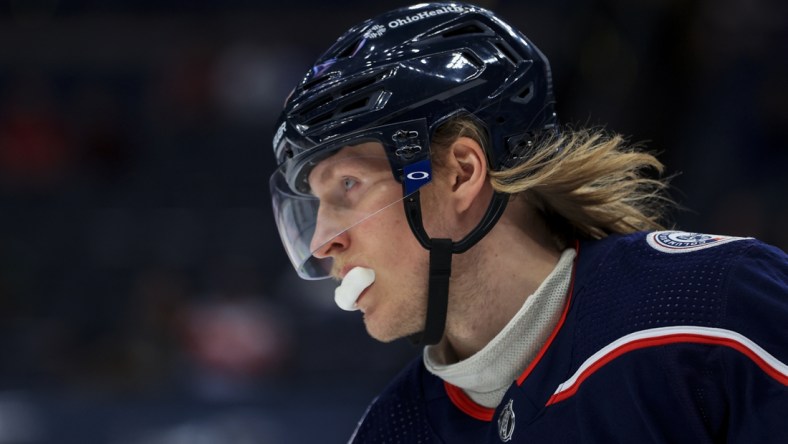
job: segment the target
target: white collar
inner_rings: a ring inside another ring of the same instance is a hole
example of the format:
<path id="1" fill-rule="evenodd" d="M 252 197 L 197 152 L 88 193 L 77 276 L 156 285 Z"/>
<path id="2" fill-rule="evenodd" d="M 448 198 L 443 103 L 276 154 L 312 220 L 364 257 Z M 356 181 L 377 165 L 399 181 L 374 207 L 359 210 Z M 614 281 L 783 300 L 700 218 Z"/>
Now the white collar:
<path id="1" fill-rule="evenodd" d="M 433 374 L 447 382 L 462 389 L 475 402 L 486 407 L 493 408 L 497 406 L 510 385 L 530 363 L 547 339 L 560 317 L 570 287 L 575 249 L 567 249 L 562 254 L 556 266 L 533 294 L 529 296 L 510 322 L 482 349 L 466 359 L 459 362 L 447 364 L 440 362 L 440 355 L 436 346 L 425 346 L 423 357 L 426 368 Z"/>

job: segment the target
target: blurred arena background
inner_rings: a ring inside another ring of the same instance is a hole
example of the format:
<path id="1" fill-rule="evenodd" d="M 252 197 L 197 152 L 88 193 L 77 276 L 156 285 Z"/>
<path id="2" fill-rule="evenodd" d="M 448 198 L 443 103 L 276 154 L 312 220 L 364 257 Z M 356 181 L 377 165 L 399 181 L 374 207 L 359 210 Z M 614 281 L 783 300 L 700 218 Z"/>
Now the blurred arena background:
<path id="1" fill-rule="evenodd" d="M 273 164 L 270 141 L 275 119 L 288 92 L 323 49 L 350 26 L 374 14 L 409 2 L 198 0 L 7 0 L 0 2 L 0 443 L 102 443 L 117 444 L 345 442 L 370 399 L 417 350 L 403 341 L 382 346 L 367 337 L 358 316 L 334 308 L 331 283 L 300 283 L 286 259 L 273 225 L 267 183 Z M 603 125 L 659 151 L 679 191 L 673 196 L 689 210 L 673 214 L 676 225 L 689 231 L 755 236 L 785 249 L 788 245 L 787 163 L 788 105 L 788 3 L 775 0 L 643 0 L 479 1 L 525 32 L 552 60 L 560 118 L 575 125 Z"/>

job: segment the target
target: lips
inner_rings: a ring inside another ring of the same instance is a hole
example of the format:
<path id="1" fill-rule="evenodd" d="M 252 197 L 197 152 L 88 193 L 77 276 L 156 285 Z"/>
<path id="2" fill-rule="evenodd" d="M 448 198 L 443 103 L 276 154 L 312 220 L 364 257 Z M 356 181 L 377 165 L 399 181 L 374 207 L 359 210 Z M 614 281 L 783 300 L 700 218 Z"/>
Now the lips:
<path id="1" fill-rule="evenodd" d="M 347 265 L 343 267 L 342 267 L 341 271 L 338 274 L 338 279 L 343 281 L 345 277 L 349 271 L 356 267 L 353 265 Z"/>

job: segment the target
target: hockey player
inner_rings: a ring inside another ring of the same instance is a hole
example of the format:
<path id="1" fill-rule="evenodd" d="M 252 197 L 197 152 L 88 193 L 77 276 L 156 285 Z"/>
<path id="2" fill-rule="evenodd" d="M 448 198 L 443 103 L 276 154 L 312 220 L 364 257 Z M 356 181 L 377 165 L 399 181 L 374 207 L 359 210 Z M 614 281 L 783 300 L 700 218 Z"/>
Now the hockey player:
<path id="1" fill-rule="evenodd" d="M 272 200 L 282 241 L 299 275 L 307 279 L 333 277 L 341 282 L 334 296 L 341 309 L 362 311 L 368 334 L 384 342 L 406 337 L 426 345 L 423 355 L 406 368 L 370 406 L 350 441 L 359 443 L 630 442 L 644 443 L 779 442 L 788 435 L 788 302 L 786 254 L 752 239 L 664 230 L 659 224 L 666 204 L 664 180 L 654 178 L 663 166 L 651 154 L 629 147 L 621 137 L 597 131 L 562 128 L 555 114 L 549 61 L 525 36 L 486 10 L 461 3 L 421 4 L 389 12 L 349 29 L 312 67 L 288 99 L 272 140 L 279 166 L 271 179 Z"/>

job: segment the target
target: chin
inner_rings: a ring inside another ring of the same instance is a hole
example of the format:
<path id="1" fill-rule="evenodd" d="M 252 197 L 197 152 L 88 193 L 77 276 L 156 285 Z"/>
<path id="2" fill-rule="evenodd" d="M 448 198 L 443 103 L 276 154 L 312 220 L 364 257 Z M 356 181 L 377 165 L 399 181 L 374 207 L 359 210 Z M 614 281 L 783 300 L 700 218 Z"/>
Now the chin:
<path id="1" fill-rule="evenodd" d="M 371 323 L 365 322 L 366 329 L 368 334 L 374 339 L 380 342 L 387 343 L 391 342 L 404 336 L 405 335 L 397 334 L 387 329 L 385 330 L 375 328 L 369 324 Z"/>
<path id="2" fill-rule="evenodd" d="M 366 318 L 364 320 L 367 332 L 372 338 L 380 342 L 389 343 L 399 339 L 407 337 L 418 332 L 418 328 L 408 328 L 402 324 L 398 325 L 377 325 Z"/>

